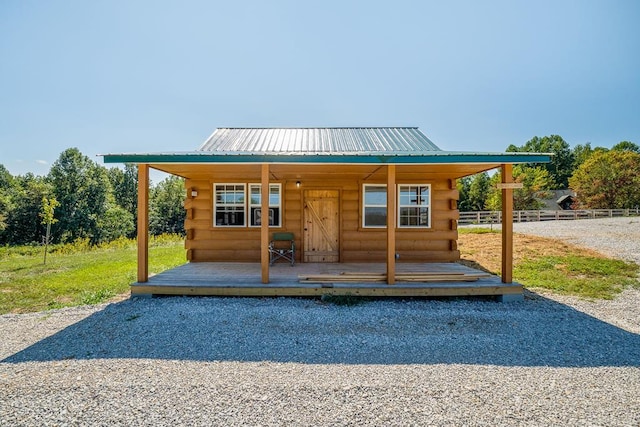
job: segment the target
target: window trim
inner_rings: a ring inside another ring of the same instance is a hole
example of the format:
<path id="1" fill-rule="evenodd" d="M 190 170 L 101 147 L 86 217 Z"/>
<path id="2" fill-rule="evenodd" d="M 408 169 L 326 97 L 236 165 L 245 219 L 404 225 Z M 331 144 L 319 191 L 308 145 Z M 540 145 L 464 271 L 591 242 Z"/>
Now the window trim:
<path id="1" fill-rule="evenodd" d="M 432 228 L 432 185 L 424 183 L 405 183 L 401 184 L 397 184 L 397 227 L 404 229 L 428 229 Z M 401 187 L 428 187 L 428 204 L 424 205 L 401 205 Z M 427 219 L 428 225 L 401 225 L 401 215 L 400 215 L 402 207 L 410 207 L 427 208 Z"/>
<path id="2" fill-rule="evenodd" d="M 365 212 L 367 207 L 385 207 L 385 218 L 388 218 L 387 211 L 387 204 L 382 205 L 372 204 L 366 204 L 366 187 L 383 187 L 386 193 L 384 198 L 388 198 L 388 193 L 387 184 L 379 183 L 372 183 L 370 184 L 362 184 L 362 208 L 361 212 L 362 218 L 361 224 L 362 228 L 371 229 L 383 229 L 387 228 L 386 220 L 384 225 L 366 225 L 365 220 L 366 220 L 366 216 Z"/>
<path id="3" fill-rule="evenodd" d="M 229 182 L 217 182 L 213 184 L 213 216 L 212 220 L 213 224 L 213 227 L 220 228 L 246 228 L 247 224 L 247 183 Z M 244 216 L 243 224 L 239 225 L 226 225 L 228 224 L 218 225 L 216 222 L 217 210 L 218 206 L 229 206 L 238 207 L 242 206 L 243 210 Z M 244 201 L 242 205 L 238 204 L 218 204 L 217 199 L 217 186 L 242 186 L 244 195 Z"/>
<path id="4" fill-rule="evenodd" d="M 252 208 L 256 208 L 261 210 L 261 204 L 253 204 L 251 201 L 251 187 L 256 186 L 261 189 L 262 183 L 248 183 L 247 190 L 247 195 L 246 200 L 248 209 L 247 209 L 249 220 L 246 227 L 253 228 L 260 228 L 262 225 L 252 225 Z M 278 208 L 278 221 L 273 225 L 269 225 L 269 228 L 282 228 L 282 210 L 282 184 L 270 182 L 269 185 L 269 190 L 271 190 L 272 185 L 278 189 L 278 204 L 276 205 L 269 204 L 269 208 Z M 262 195 L 261 191 L 259 194 Z M 271 194 L 269 191 L 269 195 Z"/>

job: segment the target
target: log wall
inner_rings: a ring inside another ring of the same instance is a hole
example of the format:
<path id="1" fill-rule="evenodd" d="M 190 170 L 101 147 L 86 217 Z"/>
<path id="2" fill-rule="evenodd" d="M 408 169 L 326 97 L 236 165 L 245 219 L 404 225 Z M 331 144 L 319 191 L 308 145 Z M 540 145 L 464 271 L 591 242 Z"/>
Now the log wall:
<path id="1" fill-rule="evenodd" d="M 282 228 L 270 228 L 270 232 L 285 231 L 294 233 L 296 238 L 297 262 L 301 261 L 303 247 L 303 195 L 305 189 L 339 189 L 341 212 L 339 223 L 340 229 L 340 262 L 386 262 L 386 229 L 362 228 L 362 184 L 386 183 L 385 168 L 369 166 L 325 166 L 325 177 L 314 165 L 309 172 L 304 165 L 271 165 L 271 183 L 282 183 Z M 260 227 L 229 228 L 213 226 L 213 183 L 260 183 L 260 167 L 251 165 L 214 165 L 207 171 L 186 179 L 187 198 L 184 202 L 188 217 L 185 221 L 187 258 L 191 261 L 229 261 L 260 262 Z M 459 214 L 457 207 L 458 192 L 455 186 L 455 179 L 447 178 L 442 172 L 430 174 L 427 166 L 405 166 L 397 165 L 396 184 L 431 184 L 431 228 L 396 228 L 396 250 L 399 262 L 433 262 L 454 261 L 459 260 L 457 224 Z M 197 197 L 191 197 L 191 190 L 197 191 Z M 297 181 L 301 181 L 301 187 L 296 186 Z"/>

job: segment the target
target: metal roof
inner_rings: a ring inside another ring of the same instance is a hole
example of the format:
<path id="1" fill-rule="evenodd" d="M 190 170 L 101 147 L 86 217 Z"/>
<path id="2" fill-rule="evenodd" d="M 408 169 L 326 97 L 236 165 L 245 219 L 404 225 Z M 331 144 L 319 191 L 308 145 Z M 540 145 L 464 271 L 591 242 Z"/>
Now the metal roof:
<path id="1" fill-rule="evenodd" d="M 402 154 L 442 151 L 416 127 L 346 127 L 338 128 L 331 128 L 218 128 L 202 145 L 198 150 L 212 153 L 259 154 L 296 154 L 307 155 L 330 154 Z"/>
<path id="2" fill-rule="evenodd" d="M 416 127 L 331 127 L 327 128 L 219 128 L 195 151 L 180 152 L 103 154 L 104 163 L 281 163 L 352 164 L 455 164 L 550 163 L 551 154 L 514 152 L 503 153 L 442 151 Z"/>

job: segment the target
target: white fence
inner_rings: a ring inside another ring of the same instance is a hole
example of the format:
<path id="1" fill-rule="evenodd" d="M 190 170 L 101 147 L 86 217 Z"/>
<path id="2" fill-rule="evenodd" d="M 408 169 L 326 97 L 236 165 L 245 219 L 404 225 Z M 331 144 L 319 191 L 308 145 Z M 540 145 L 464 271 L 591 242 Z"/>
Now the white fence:
<path id="1" fill-rule="evenodd" d="M 621 217 L 640 215 L 640 209 L 611 209 L 589 210 L 537 210 L 513 211 L 513 222 L 519 222 L 552 221 L 559 220 L 570 220 Z M 460 212 L 459 225 L 470 224 L 490 224 L 501 223 L 502 219 L 502 215 L 500 211 L 478 211 L 474 212 Z"/>

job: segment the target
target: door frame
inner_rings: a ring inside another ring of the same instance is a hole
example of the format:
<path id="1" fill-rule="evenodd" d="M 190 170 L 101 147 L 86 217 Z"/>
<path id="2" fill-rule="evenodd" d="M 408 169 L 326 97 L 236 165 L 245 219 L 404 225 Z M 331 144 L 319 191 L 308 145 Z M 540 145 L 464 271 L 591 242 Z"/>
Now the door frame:
<path id="1" fill-rule="evenodd" d="M 342 200 L 342 188 L 336 187 L 314 186 L 310 186 L 303 189 L 301 193 L 301 219 L 300 223 L 301 249 L 300 262 L 304 264 L 305 254 L 304 250 L 306 241 L 305 224 L 305 218 L 306 192 L 309 191 L 336 191 L 338 194 L 338 221 L 337 219 L 338 227 L 338 263 L 343 263 L 343 247 L 342 234 L 343 229 Z"/>

